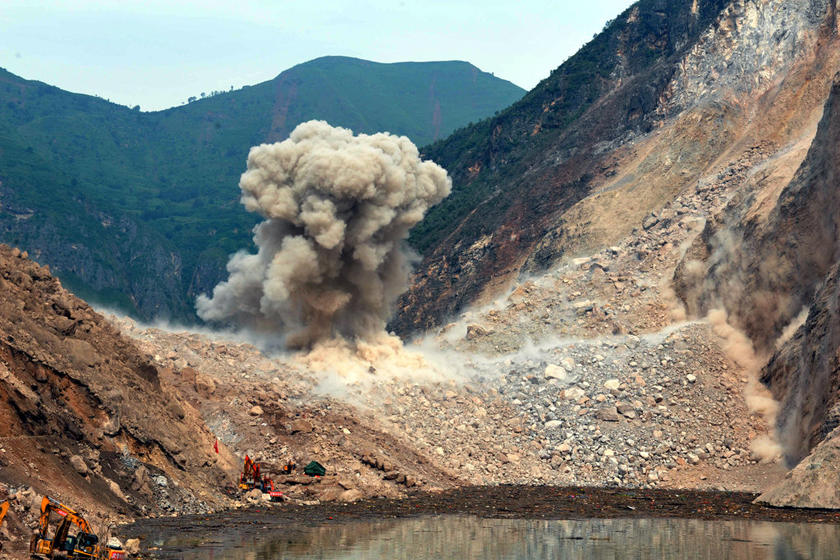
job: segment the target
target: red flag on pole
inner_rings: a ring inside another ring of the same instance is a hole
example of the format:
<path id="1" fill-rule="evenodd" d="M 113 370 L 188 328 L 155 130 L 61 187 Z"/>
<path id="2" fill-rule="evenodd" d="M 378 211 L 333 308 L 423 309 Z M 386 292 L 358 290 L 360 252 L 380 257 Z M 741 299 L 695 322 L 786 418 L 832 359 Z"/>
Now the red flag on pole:
<path id="1" fill-rule="evenodd" d="M 217 454 L 219 453 L 218 443 L 218 439 L 216 439 L 214 445 L 214 449 Z"/>

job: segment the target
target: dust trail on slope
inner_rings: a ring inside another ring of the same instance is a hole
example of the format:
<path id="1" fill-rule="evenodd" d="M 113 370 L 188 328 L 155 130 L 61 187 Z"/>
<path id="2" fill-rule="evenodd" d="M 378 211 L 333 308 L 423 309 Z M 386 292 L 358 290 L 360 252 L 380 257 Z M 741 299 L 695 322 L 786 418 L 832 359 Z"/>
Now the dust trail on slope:
<path id="1" fill-rule="evenodd" d="M 198 314 L 205 320 L 239 325 L 261 332 L 275 333 L 288 347 L 310 349 L 325 341 L 344 339 L 349 345 L 382 340 L 386 322 L 399 295 L 407 288 L 412 255 L 404 242 L 411 228 L 422 219 L 426 211 L 449 194 L 452 184 L 445 170 L 431 161 L 421 161 L 418 150 L 408 138 L 383 133 L 354 136 L 351 130 L 333 127 L 321 120 L 300 124 L 284 142 L 252 147 L 240 185 L 244 207 L 267 218 L 253 230 L 258 253 L 239 251 L 228 262 L 229 279 L 216 286 L 211 297 L 201 295 L 197 301 Z"/>
<path id="2" fill-rule="evenodd" d="M 723 339 L 723 350 L 731 360 L 741 367 L 747 380 L 744 389 L 745 401 L 749 410 L 760 415 L 764 420 L 770 433 L 753 441 L 751 449 L 756 456 L 766 461 L 777 460 L 782 453 L 776 420 L 779 410 L 779 404 L 760 380 L 761 370 L 767 361 L 767 356 L 757 351 L 752 341 L 729 316 L 726 310 L 732 303 L 743 299 L 747 284 L 743 271 L 738 270 L 734 264 L 743 260 L 744 244 L 742 236 L 736 232 L 735 224 L 729 218 L 726 224 L 709 239 L 711 251 L 706 262 L 685 258 L 688 242 L 681 248 L 685 286 L 686 291 L 678 299 L 671 284 L 663 290 L 664 297 L 672 310 L 672 317 L 681 318 L 691 314 L 701 314 L 697 302 L 704 301 L 707 309 L 706 317 L 715 333 Z M 766 310 L 785 305 L 783 295 L 767 293 L 760 301 L 761 309 L 753 310 L 766 315 Z M 707 272 L 717 267 L 725 267 L 733 272 L 721 285 L 717 285 L 713 276 Z M 766 275 L 779 273 L 774 262 L 769 261 L 762 264 L 762 273 Z"/>
<path id="3" fill-rule="evenodd" d="M 714 332 L 724 340 L 723 349 L 727 356 L 742 368 L 747 377 L 747 383 L 744 390 L 745 399 L 749 410 L 761 415 L 769 429 L 774 429 L 779 406 L 778 402 L 774 400 L 768 389 L 759 380 L 760 371 L 765 361 L 756 354 L 752 343 L 744 333 L 729 324 L 726 312 L 719 309 L 709 311 L 707 318 L 712 326 Z M 782 448 L 778 441 L 778 434 L 772 436 L 762 436 L 754 440 L 751 445 L 751 451 L 757 456 L 767 461 L 774 460 L 780 457 L 782 453 Z"/>

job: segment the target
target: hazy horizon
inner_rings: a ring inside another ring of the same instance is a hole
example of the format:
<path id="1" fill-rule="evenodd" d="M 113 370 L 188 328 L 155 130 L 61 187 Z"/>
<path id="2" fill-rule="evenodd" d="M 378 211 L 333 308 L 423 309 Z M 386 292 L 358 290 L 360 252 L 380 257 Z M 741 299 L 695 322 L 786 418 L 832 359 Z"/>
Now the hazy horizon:
<path id="1" fill-rule="evenodd" d="M 325 56 L 345 56 L 385 63 L 463 60 L 529 91 L 630 4 L 631 0 L 595 0 L 582 7 L 556 5 L 544 0 L 530 0 L 521 4 L 489 3 L 478 6 L 462 2 L 395 3 L 376 1 L 350 4 L 339 2 L 282 5 L 268 0 L 244 0 L 236 5 L 236 13 L 222 0 L 187 1 L 172 5 L 162 0 L 128 0 L 117 5 L 99 0 L 10 0 L 0 15 L 0 66 L 27 79 L 38 80 L 74 92 L 95 95 L 126 106 L 138 105 L 145 111 L 162 109 L 183 104 L 189 97 L 263 82 L 298 64 Z"/>

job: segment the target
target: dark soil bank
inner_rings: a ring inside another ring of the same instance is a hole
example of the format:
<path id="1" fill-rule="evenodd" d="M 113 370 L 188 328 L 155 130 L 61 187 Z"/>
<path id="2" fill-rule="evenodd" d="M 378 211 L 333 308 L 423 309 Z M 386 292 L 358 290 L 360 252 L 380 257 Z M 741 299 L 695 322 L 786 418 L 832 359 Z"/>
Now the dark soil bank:
<path id="1" fill-rule="evenodd" d="M 207 515 L 147 519 L 123 528 L 122 535 L 131 538 L 140 537 L 142 546 L 150 546 L 150 538 L 161 540 L 186 533 L 197 539 L 230 531 L 241 533 L 261 533 L 275 525 L 287 527 L 291 524 L 310 525 L 373 518 L 388 518 L 427 515 L 453 514 L 495 518 L 550 519 L 615 518 L 658 518 L 737 519 L 840 524 L 840 511 L 775 508 L 753 504 L 756 494 L 729 492 L 711 492 L 647 489 L 615 489 L 584 487 L 506 486 L 466 487 L 439 493 L 418 493 L 401 500 L 371 499 L 350 503 L 326 502 L 315 505 L 275 504 L 243 510 Z"/>

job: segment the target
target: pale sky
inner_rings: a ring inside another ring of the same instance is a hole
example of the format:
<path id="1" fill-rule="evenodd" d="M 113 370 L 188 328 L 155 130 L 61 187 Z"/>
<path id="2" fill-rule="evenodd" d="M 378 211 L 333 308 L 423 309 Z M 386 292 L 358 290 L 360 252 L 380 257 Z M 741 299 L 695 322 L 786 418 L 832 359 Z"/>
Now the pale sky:
<path id="1" fill-rule="evenodd" d="M 350 2 L 335 0 L 296 1 L 246 0 L 3 0 L 0 9 L 0 67 L 25 78 L 39 80 L 71 91 L 96 95 L 121 104 L 155 110 L 181 104 L 192 95 L 262 82 L 297 64 L 325 55 L 343 55 L 381 62 L 463 60 L 529 90 L 628 6 L 632 0 L 586 0 L 579 2 L 538 0 L 508 1 L 373 0 Z"/>

